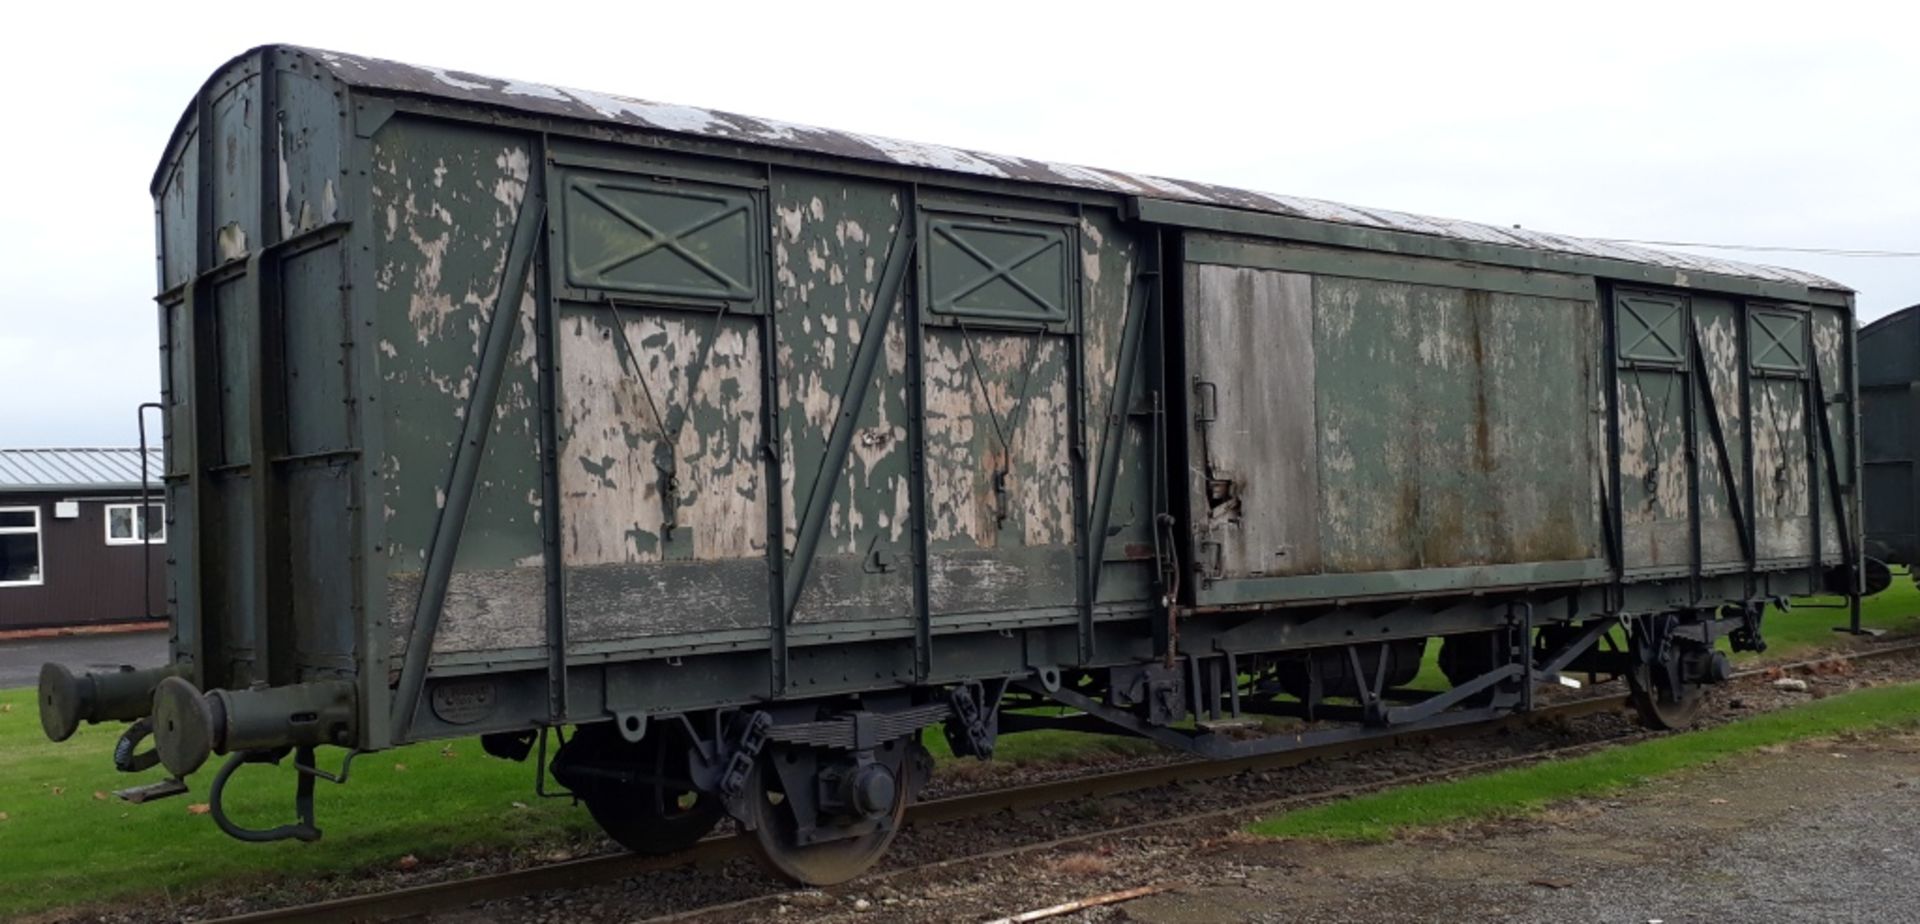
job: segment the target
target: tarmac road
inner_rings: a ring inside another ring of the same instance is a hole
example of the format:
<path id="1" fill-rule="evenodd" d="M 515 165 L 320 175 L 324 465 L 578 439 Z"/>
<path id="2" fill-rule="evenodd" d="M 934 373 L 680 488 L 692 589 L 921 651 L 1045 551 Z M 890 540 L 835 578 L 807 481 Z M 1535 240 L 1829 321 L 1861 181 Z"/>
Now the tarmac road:
<path id="1" fill-rule="evenodd" d="M 112 670 L 121 666 L 150 667 L 166 663 L 169 634 L 163 621 L 154 630 L 7 640 L 0 640 L 0 689 L 36 686 L 41 665 L 49 661 L 63 663 L 76 672 Z"/>

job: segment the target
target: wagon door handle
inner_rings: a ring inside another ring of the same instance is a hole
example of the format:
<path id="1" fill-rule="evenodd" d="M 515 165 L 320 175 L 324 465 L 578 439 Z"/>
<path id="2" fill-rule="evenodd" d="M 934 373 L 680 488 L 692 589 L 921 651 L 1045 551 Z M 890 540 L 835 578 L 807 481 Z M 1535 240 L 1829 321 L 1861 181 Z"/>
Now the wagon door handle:
<path id="1" fill-rule="evenodd" d="M 1196 399 L 1195 422 L 1203 425 L 1213 423 L 1218 417 L 1218 387 L 1216 383 L 1195 377 L 1193 381 L 1193 388 Z"/>

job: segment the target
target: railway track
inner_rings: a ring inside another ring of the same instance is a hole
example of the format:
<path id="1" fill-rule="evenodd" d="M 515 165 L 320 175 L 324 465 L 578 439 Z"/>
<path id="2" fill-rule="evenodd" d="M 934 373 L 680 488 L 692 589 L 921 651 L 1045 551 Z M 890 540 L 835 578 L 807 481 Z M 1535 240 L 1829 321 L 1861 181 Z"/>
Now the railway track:
<path id="1" fill-rule="evenodd" d="M 1628 695 L 1621 693 L 1586 697 L 1538 707 L 1531 712 L 1490 722 L 1304 748 L 1293 751 L 1225 761 L 1186 761 L 1127 769 L 935 799 L 909 807 L 908 825 L 933 825 L 1064 802 L 1217 779 L 1441 739 L 1468 738 L 1544 720 L 1568 720 L 1622 707 Z M 556 890 L 588 888 L 638 874 L 736 858 L 752 853 L 751 838 L 736 833 L 711 836 L 688 850 L 666 857 L 608 854 L 489 874 L 212 919 L 213 924 L 322 924 L 392 919 Z M 939 870 L 955 864 L 1049 850 L 1081 842 L 1251 812 L 1268 812 L 1422 782 L 1434 778 L 1483 772 L 1563 757 L 1651 737 L 1659 733 L 1651 732 L 1463 764 L 1212 811 L 1160 819 L 869 874 L 862 882 L 880 882 Z M 1920 652 L 1920 640 L 1759 667 L 1735 673 L 1733 681 L 1771 672 L 1799 672 L 1834 661 L 1867 661 Z M 778 893 L 693 909 L 649 920 L 682 921 L 741 912 L 776 901 Z"/>

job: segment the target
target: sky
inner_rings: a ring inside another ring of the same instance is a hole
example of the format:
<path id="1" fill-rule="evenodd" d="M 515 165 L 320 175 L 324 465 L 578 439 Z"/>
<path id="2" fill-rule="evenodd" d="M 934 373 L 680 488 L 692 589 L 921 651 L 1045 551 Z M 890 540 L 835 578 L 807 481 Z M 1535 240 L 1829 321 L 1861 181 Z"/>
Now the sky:
<path id="1" fill-rule="evenodd" d="M 0 446 L 133 445 L 137 403 L 159 398 L 151 174 L 178 116 L 206 76 L 231 56 L 260 43 L 283 42 L 962 147 L 1590 237 L 1920 252 L 1920 76 L 1911 62 L 1920 4 L 1205 3 L 896 2 L 511 4 L 328 1 L 324 4 L 128 4 L 41 4 L 10 13 L 0 68 L 9 108 L 0 172 L 7 179 L 0 248 Z M 1813 271 L 1856 288 L 1863 321 L 1920 301 L 1920 259 L 1703 251 Z"/>

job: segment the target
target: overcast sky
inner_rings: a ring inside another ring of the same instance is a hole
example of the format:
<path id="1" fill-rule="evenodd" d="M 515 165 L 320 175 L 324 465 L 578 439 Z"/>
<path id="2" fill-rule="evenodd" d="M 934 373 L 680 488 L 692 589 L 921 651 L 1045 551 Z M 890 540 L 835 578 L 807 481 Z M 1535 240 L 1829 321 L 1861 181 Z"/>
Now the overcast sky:
<path id="1" fill-rule="evenodd" d="M 328 3 L 144 3 L 126 12 L 80 3 L 37 24 L 15 11 L 0 68 L 9 108 L 0 161 L 6 220 L 0 223 L 0 446 L 132 445 L 136 403 L 158 398 L 150 173 L 180 112 L 211 70 L 249 46 L 278 41 L 951 145 L 1593 237 L 1920 251 L 1920 17 L 1913 4 L 1677 4 L 1284 4 L 979 2 L 838 4 L 618 3 Z M 1713 252 L 1722 256 L 1801 267 L 1852 285 L 1864 320 L 1920 301 L 1920 260 Z"/>

